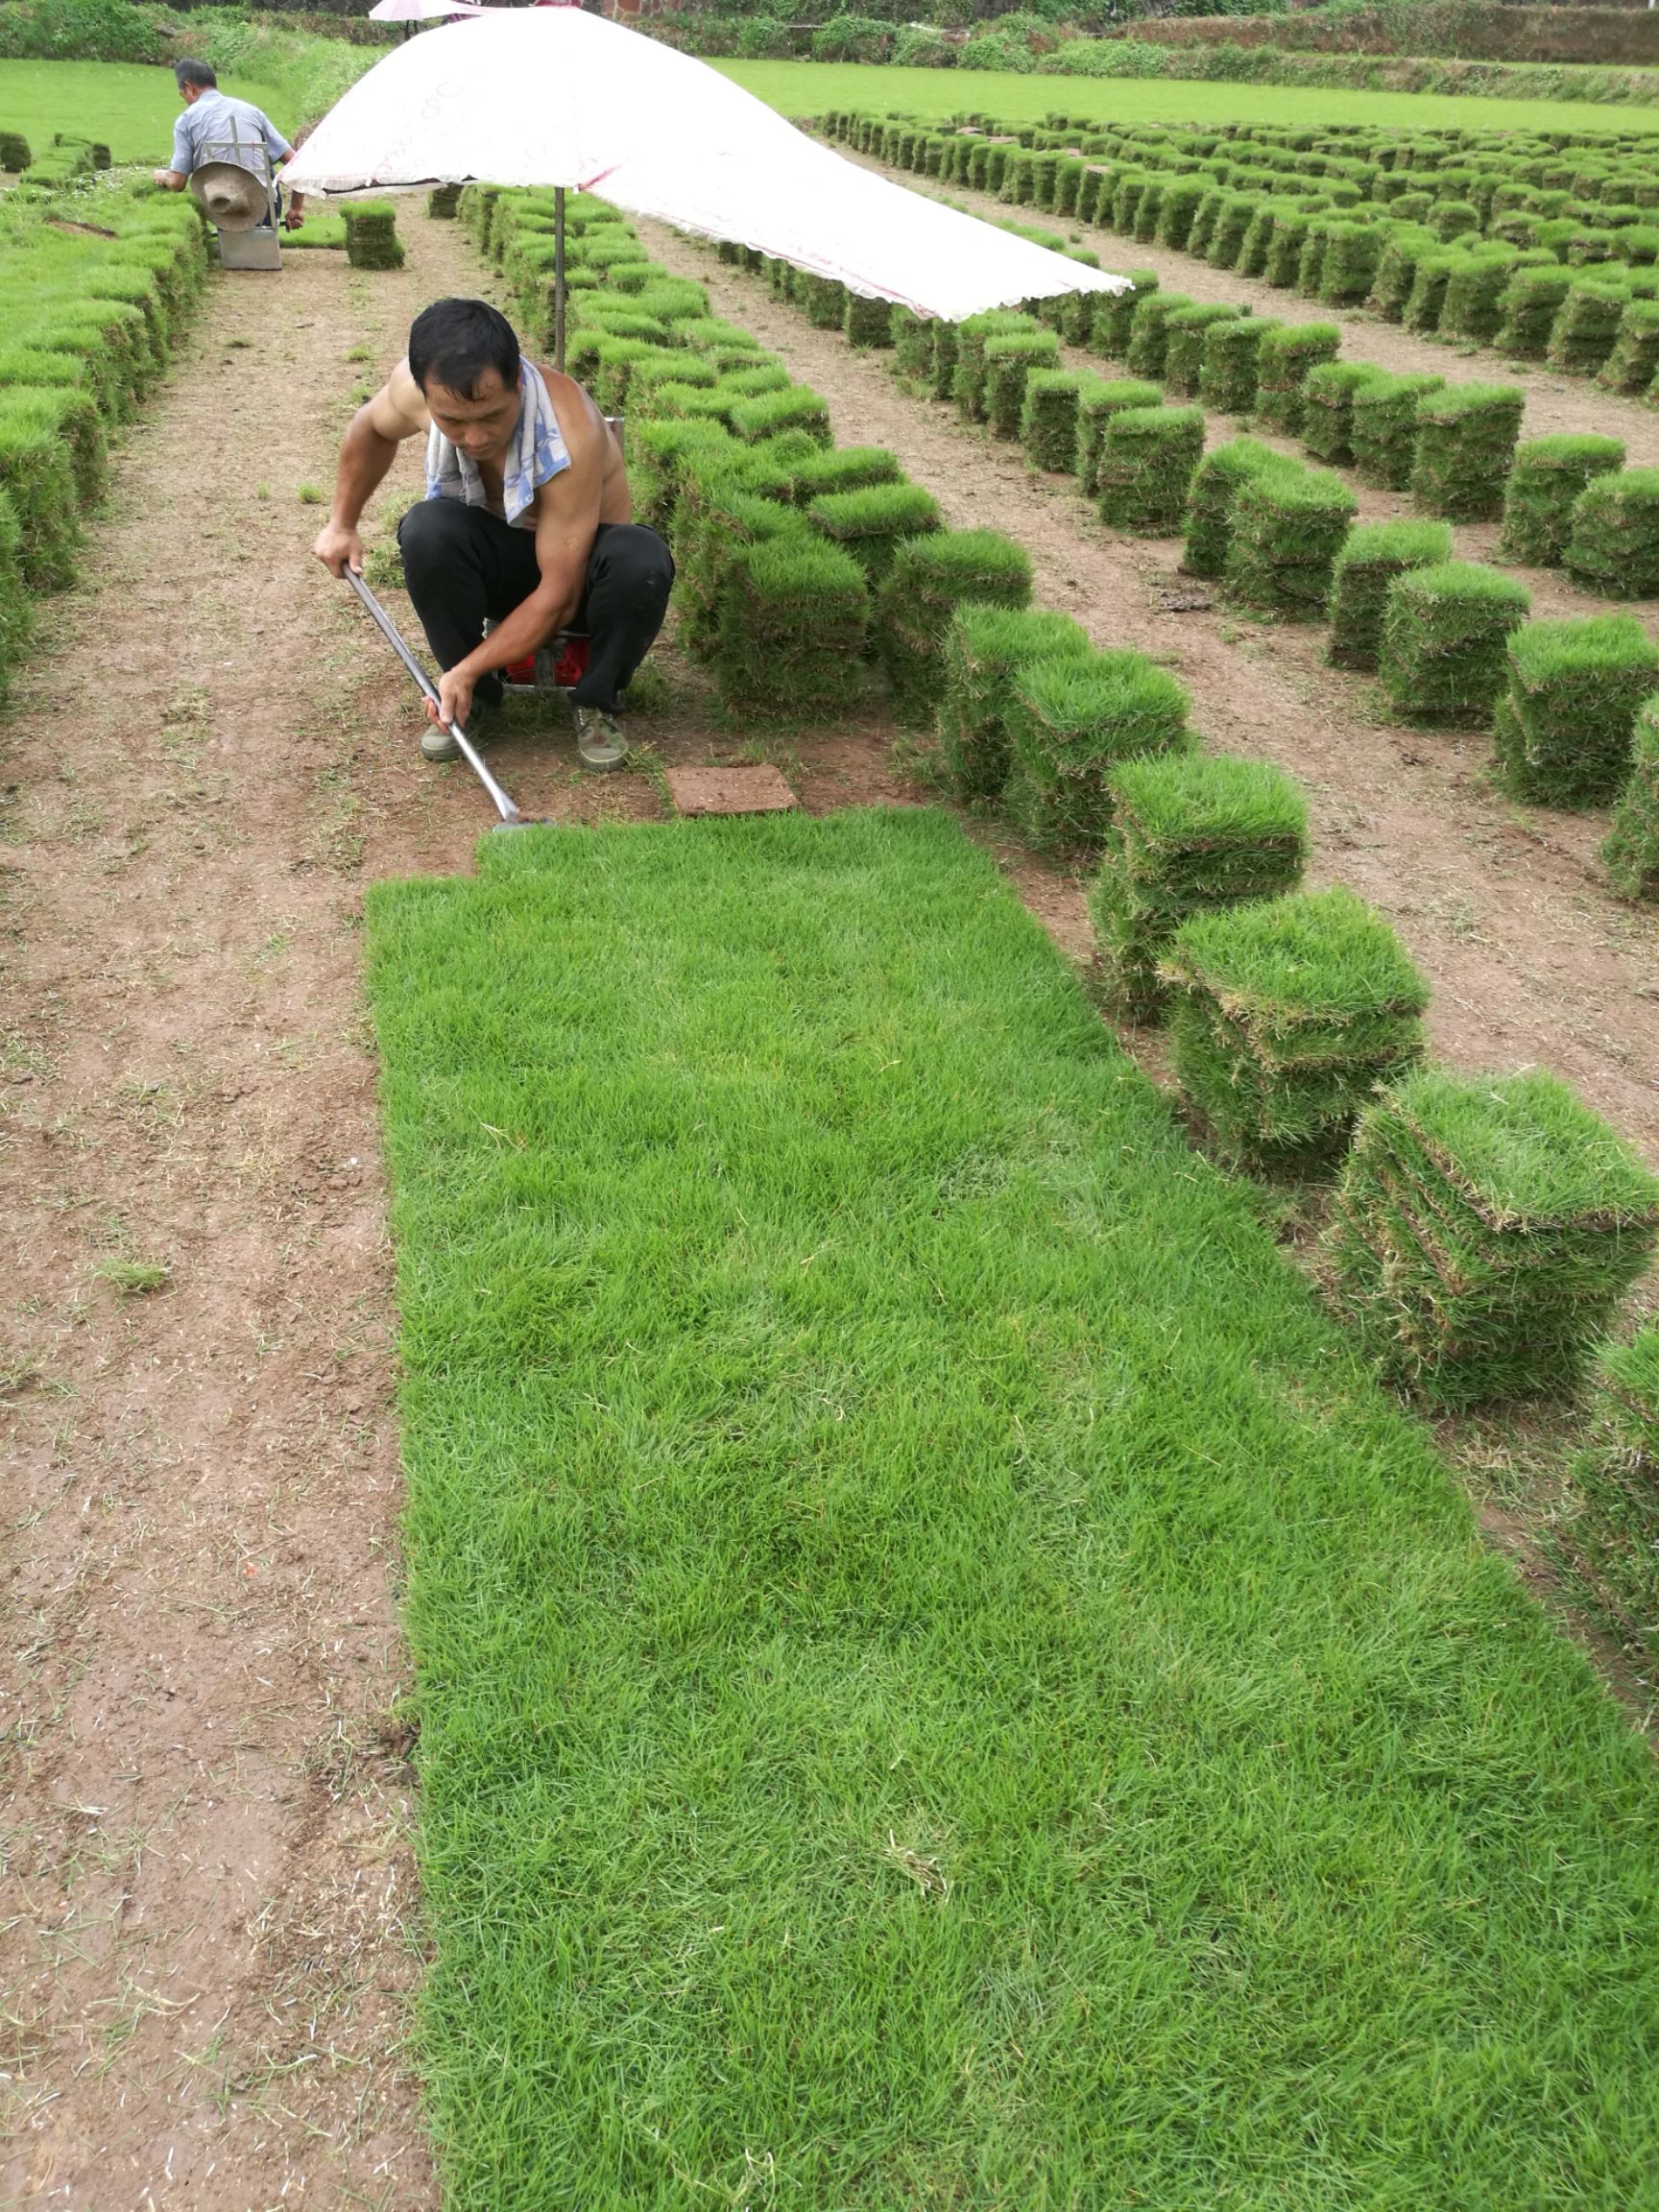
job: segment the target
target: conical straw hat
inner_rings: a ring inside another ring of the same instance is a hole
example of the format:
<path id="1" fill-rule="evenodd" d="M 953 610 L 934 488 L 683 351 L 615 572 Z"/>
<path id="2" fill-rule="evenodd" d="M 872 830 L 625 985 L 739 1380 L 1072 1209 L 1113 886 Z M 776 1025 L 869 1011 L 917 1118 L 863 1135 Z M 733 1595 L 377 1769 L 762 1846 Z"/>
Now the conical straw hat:
<path id="1" fill-rule="evenodd" d="M 220 229 L 232 232 L 248 229 L 268 218 L 269 208 L 266 186 L 261 179 L 250 170 L 228 161 L 206 162 L 190 176 L 190 189 L 201 203 L 210 221 Z"/>

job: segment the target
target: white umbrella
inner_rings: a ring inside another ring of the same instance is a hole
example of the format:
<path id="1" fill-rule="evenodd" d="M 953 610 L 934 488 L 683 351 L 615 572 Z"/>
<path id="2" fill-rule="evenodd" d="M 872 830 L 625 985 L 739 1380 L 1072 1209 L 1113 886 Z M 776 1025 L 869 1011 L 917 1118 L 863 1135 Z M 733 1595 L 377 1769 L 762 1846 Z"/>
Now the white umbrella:
<path id="1" fill-rule="evenodd" d="M 736 242 L 927 316 L 956 321 L 975 312 L 1069 292 L 1123 292 L 1129 284 L 893 183 L 819 144 L 708 64 L 571 5 L 484 12 L 397 47 L 354 84 L 319 124 L 286 174 L 294 190 L 341 194 L 472 180 L 594 191 L 632 213 L 656 218 L 692 234 Z"/>

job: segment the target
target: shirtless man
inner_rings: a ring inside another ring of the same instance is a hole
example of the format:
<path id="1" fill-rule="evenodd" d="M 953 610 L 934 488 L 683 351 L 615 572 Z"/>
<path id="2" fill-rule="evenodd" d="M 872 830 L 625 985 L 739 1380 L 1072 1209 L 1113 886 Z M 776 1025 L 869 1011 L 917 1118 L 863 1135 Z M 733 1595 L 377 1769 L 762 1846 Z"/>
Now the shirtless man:
<path id="1" fill-rule="evenodd" d="M 656 532 L 633 523 L 630 492 L 618 442 L 589 397 L 570 377 L 522 359 L 516 332 L 499 312 L 481 301 L 446 298 L 424 309 L 411 327 L 407 353 L 384 387 L 357 412 L 343 443 L 329 519 L 315 541 L 315 554 L 336 577 L 363 565 L 359 517 L 404 439 L 426 435 L 426 497 L 405 513 L 397 533 L 406 587 L 443 673 L 421 743 L 425 757 L 439 761 L 457 753 L 448 726 L 458 721 L 473 737 L 474 709 L 500 704 L 501 670 L 531 656 L 563 629 L 580 630 L 591 639 L 588 666 L 573 691 L 580 758 L 591 770 L 614 769 L 626 759 L 627 743 L 615 721 L 623 691 L 661 627 L 674 572 L 667 546 Z"/>

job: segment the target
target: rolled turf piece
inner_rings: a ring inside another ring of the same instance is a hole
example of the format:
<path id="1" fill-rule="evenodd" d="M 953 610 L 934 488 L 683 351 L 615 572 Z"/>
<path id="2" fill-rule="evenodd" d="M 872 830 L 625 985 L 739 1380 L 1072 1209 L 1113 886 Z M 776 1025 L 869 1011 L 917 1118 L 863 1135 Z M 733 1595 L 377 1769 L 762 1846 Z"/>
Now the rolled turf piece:
<path id="1" fill-rule="evenodd" d="M 1086 382 L 1094 381 L 1066 369 L 1032 369 L 1025 380 L 1020 433 L 1028 457 L 1038 469 L 1074 475 L 1077 466 L 1078 405 Z"/>
<path id="2" fill-rule="evenodd" d="M 959 325 L 947 320 L 941 320 L 932 325 L 931 392 L 936 398 L 945 399 L 952 398 L 959 346 Z"/>
<path id="3" fill-rule="evenodd" d="M 1160 246 L 1175 251 L 1185 250 L 1196 211 L 1207 188 L 1201 179 L 1176 177 L 1166 185 L 1159 214 L 1156 241 Z"/>
<path id="4" fill-rule="evenodd" d="M 456 219 L 462 186 L 454 182 L 434 186 L 427 195 L 426 214 L 433 219 Z M 6 165 L 0 160 L 0 166 Z"/>
<path id="5" fill-rule="evenodd" d="M 9 495 L 0 488 L 0 703 L 7 697 L 10 672 L 23 659 L 33 628 L 33 597 L 24 579 L 22 565 L 22 529 Z"/>
<path id="6" fill-rule="evenodd" d="M 1539 566 L 1560 565 L 1572 528 L 1573 512 L 1579 495 L 1592 480 L 1623 469 L 1627 452 L 1622 440 L 1592 434 L 1552 434 L 1518 445 L 1505 486 L 1502 531 L 1496 547 L 1499 560 Z"/>
<path id="7" fill-rule="evenodd" d="M 963 604 L 1022 610 L 1029 603 L 1032 566 L 1024 549 L 994 530 L 982 529 L 954 532 L 942 530 L 899 542 L 876 600 L 872 634 L 891 688 L 898 719 L 913 725 L 934 717 L 945 690 L 945 639 L 956 609 Z"/>
<path id="8" fill-rule="evenodd" d="M 1599 850 L 1611 886 L 1619 897 L 1630 900 L 1659 900 L 1659 696 L 1645 701 L 1637 716 L 1632 733 L 1630 772 L 1615 806 L 1611 828 Z M 3 599 L 4 582 L 0 573 L 0 595 Z M 3 659 L 4 641 L 0 635 L 0 655 Z"/>
<path id="9" fill-rule="evenodd" d="M 1461 520 L 1496 519 L 1502 513 L 1504 487 L 1517 444 L 1526 397 L 1518 387 L 1454 386 L 1425 395 L 1417 405 L 1417 437 L 1409 486 L 1414 500 L 1431 514 Z"/>
<path id="10" fill-rule="evenodd" d="M 1379 373 L 1356 388 L 1353 396 L 1350 442 L 1357 472 L 1367 482 L 1394 491 L 1406 491 L 1410 484 L 1416 450 L 1420 401 L 1444 387 L 1445 379 L 1431 373 Z"/>
<path id="11" fill-rule="evenodd" d="M 1239 311 L 1223 303 L 1198 303 L 1176 312 L 1166 320 L 1164 380 L 1167 394 L 1190 399 L 1198 395 L 1205 346 L 1212 328 L 1240 319 Z"/>
<path id="12" fill-rule="evenodd" d="M 1124 359 L 1131 375 L 1161 380 L 1164 374 L 1167 338 L 1166 326 L 1169 316 L 1195 303 L 1181 294 L 1156 292 L 1143 299 L 1134 317 Z"/>
<path id="13" fill-rule="evenodd" d="M 392 203 L 380 201 L 346 202 L 341 210 L 346 231 L 346 249 L 348 263 L 354 268 L 379 271 L 394 270 L 403 267 L 404 250 L 396 233 L 396 210 Z"/>
<path id="14" fill-rule="evenodd" d="M 785 536 L 743 547 L 733 558 L 721 602 L 715 661 L 722 700 L 733 712 L 805 722 L 833 717 L 846 707 L 848 672 L 863 651 L 869 594 L 862 567 L 839 546 L 812 537 Z"/>
<path id="15" fill-rule="evenodd" d="M 1076 469 L 1081 489 L 1088 497 L 1097 495 L 1099 453 L 1107 423 L 1117 413 L 1161 407 L 1164 398 L 1161 387 L 1145 379 L 1086 379 L 1079 393 L 1076 442 Z"/>
<path id="16" fill-rule="evenodd" d="M 1006 439 L 1018 438 L 1022 418 L 1025 384 L 1033 369 L 1059 367 L 1059 340 L 1050 330 L 1000 334 L 986 339 L 983 348 L 985 418 L 995 435 Z"/>
<path id="17" fill-rule="evenodd" d="M 848 291 L 843 321 L 844 333 L 851 343 L 857 348 L 891 348 L 894 343 L 892 303 L 884 300 L 869 298 Z"/>
<path id="18" fill-rule="evenodd" d="M 1453 534 L 1445 522 L 1403 518 L 1358 525 L 1350 530 L 1334 562 L 1330 603 L 1331 627 L 1326 654 L 1333 665 L 1373 671 L 1378 665 L 1388 589 L 1406 570 L 1440 565 L 1452 561 Z"/>
<path id="19" fill-rule="evenodd" d="M 1092 657 L 1094 649 L 1086 632 L 1070 617 L 1055 611 L 964 605 L 956 609 L 942 642 L 944 695 L 938 713 L 940 755 L 948 786 L 963 801 L 997 797 L 1005 783 L 1011 767 L 1006 714 L 1011 683 L 1019 669 L 1049 659 Z"/>
<path id="20" fill-rule="evenodd" d="M 64 431 L 61 389 L 0 388 L 0 491 L 9 500 L 20 531 L 20 561 L 24 581 L 32 591 L 48 592 L 65 589 L 74 579 L 83 538 L 72 451 Z"/>
<path id="21" fill-rule="evenodd" d="M 1309 452 L 1316 459 L 1334 467 L 1352 463 L 1352 420 L 1355 396 L 1359 388 L 1382 373 L 1370 364 L 1331 361 L 1312 367 L 1303 383 L 1303 441 Z"/>
<path id="22" fill-rule="evenodd" d="M 1595 1366 L 1594 1425 L 1589 1441 L 1571 1462 L 1562 1508 L 1551 1517 L 1551 1549 L 1570 1582 L 1647 1671 L 1659 1665 L 1659 1329 L 1647 1327 L 1627 1343 L 1603 1347 Z"/>
<path id="23" fill-rule="evenodd" d="M 1659 650 L 1634 617 L 1621 613 L 1531 622 L 1514 632 L 1508 641 L 1508 687 L 1495 720 L 1498 753 L 1505 783 L 1514 796 L 1533 804 L 1580 808 L 1613 802 L 1631 767 L 1633 728 L 1642 703 L 1659 687 Z"/>
<path id="24" fill-rule="evenodd" d="M 938 503 L 922 486 L 902 482 L 867 486 L 852 491 L 821 494 L 808 502 L 805 513 L 813 529 L 854 556 L 873 583 L 887 574 L 900 540 L 914 539 L 943 526 Z"/>
<path id="25" fill-rule="evenodd" d="M 1124 294 L 1095 294 L 1089 344 L 1091 350 L 1109 360 L 1124 361 L 1132 340 L 1135 323 L 1141 306 L 1161 288 L 1157 273 L 1142 269 L 1127 272 L 1133 290 Z"/>
<path id="26" fill-rule="evenodd" d="M 1551 367 L 1567 373 L 1593 374 L 1602 368 L 1613 351 L 1629 295 L 1623 286 L 1615 282 L 1584 279 L 1570 286 L 1551 328 L 1545 357 Z"/>
<path id="27" fill-rule="evenodd" d="M 1237 603 L 1288 620 L 1317 620 L 1324 614 L 1331 589 L 1333 566 L 1358 506 L 1354 494 L 1334 473 L 1296 467 L 1253 472 L 1241 483 L 1231 507 L 1224 581 L 1227 596 Z"/>
<path id="28" fill-rule="evenodd" d="M 1645 598 L 1659 594 L 1659 469 L 1615 470 L 1596 476 L 1575 501 L 1562 560 L 1567 571 L 1585 587 L 1614 598 Z"/>
<path id="29" fill-rule="evenodd" d="M 990 338 L 1040 332 L 1035 318 L 1017 310 L 995 310 L 969 318 L 956 326 L 956 342 L 951 389 L 959 412 L 965 421 L 983 421 L 986 418 L 987 390 L 984 349 Z"/>
<path id="30" fill-rule="evenodd" d="M 1175 678 L 1140 652 L 1123 649 L 1042 661 L 1018 669 L 1010 685 L 1005 717 L 1010 745 L 1010 773 L 1004 792 L 1005 811 L 1023 839 L 1040 851 L 1073 855 L 1097 854 L 1112 820 L 1113 796 L 1108 778 L 1113 766 L 1131 757 L 1191 747 L 1196 741 L 1187 725 L 1190 699 Z"/>
<path id="31" fill-rule="evenodd" d="M 1617 1135 L 1557 1079 L 1545 1071 L 1466 1080 L 1439 1069 L 1415 1072 L 1364 1113 L 1337 1191 L 1332 1242 L 1340 1291 L 1366 1346 L 1393 1380 L 1416 1387 L 1432 1407 L 1451 1408 L 1569 1390 L 1576 1385 L 1625 1290 L 1644 1269 L 1659 1229 L 1659 1184 Z"/>
<path id="32" fill-rule="evenodd" d="M 1204 333 L 1201 346 L 1198 395 L 1203 404 L 1217 411 L 1245 418 L 1255 411 L 1258 397 L 1260 350 L 1269 331 L 1280 326 L 1264 318 L 1248 315 L 1214 322 Z"/>
<path id="33" fill-rule="evenodd" d="M 1142 536 L 1173 535 L 1180 529 L 1191 482 L 1203 448 L 1205 422 L 1201 409 L 1161 407 L 1119 411 L 1107 418 L 1097 448 L 1096 473 L 1100 517 L 1116 528 Z"/>
<path id="34" fill-rule="evenodd" d="M 1421 1060 L 1429 989 L 1388 925 L 1351 891 L 1340 887 L 1191 916 L 1172 935 L 1159 962 L 1160 978 L 1172 990 L 1170 1028 L 1176 1079 L 1226 1158 L 1265 1168 L 1312 1168 L 1340 1152 L 1361 1106 Z"/>
<path id="35" fill-rule="evenodd" d="M 1304 383 L 1312 369 L 1335 360 L 1340 347 L 1341 330 L 1333 324 L 1282 325 L 1265 321 L 1258 360 L 1257 423 L 1260 428 L 1298 437 L 1304 426 Z"/>
<path id="36" fill-rule="evenodd" d="M 1563 267 L 1520 268 L 1513 273 L 1501 299 L 1502 318 L 1493 342 L 1497 350 L 1512 358 L 1538 361 L 1545 359 L 1555 324 L 1575 280 Z"/>
<path id="37" fill-rule="evenodd" d="M 1513 578 L 1479 565 L 1452 562 L 1409 570 L 1397 577 L 1387 589 L 1379 671 L 1394 709 L 1407 720 L 1473 727 L 1486 725 L 1507 677 L 1506 641 L 1530 612 L 1530 593 Z"/>
<path id="38" fill-rule="evenodd" d="M 1191 914 L 1282 895 L 1298 887 L 1308 851 L 1308 806 L 1300 785 L 1272 764 L 1190 753 L 1123 762 L 1112 772 L 1113 820 L 1089 904 L 1108 1005 L 1117 1018 L 1144 1022 L 1156 1017 L 1168 994 L 1158 974 L 1158 961 L 1175 929 Z"/>
<path id="39" fill-rule="evenodd" d="M 1624 306 L 1612 350 L 1597 376 L 1597 382 L 1608 391 L 1631 395 L 1647 392 L 1659 368 L 1659 300 L 1633 299 Z"/>
<path id="40" fill-rule="evenodd" d="M 1232 510 L 1240 486 L 1248 476 L 1279 469 L 1296 473 L 1301 466 L 1252 437 L 1239 437 L 1204 454 L 1193 475 L 1189 500 L 1181 567 L 1187 573 L 1207 578 L 1219 578 L 1223 572 L 1232 533 Z"/>

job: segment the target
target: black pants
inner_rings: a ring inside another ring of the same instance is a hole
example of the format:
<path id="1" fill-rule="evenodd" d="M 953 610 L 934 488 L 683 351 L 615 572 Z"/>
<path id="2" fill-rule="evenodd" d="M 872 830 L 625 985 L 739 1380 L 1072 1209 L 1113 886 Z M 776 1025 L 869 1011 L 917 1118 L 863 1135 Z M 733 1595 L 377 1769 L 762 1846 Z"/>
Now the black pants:
<path id="1" fill-rule="evenodd" d="M 541 582 L 534 531 L 510 526 L 488 510 L 445 497 L 421 501 L 404 513 L 397 535 L 406 586 L 434 655 L 445 671 L 467 657 L 482 640 L 486 617 L 498 622 L 513 613 Z M 600 523 L 595 534 L 580 608 L 572 626 L 591 638 L 588 667 L 572 695 L 577 703 L 612 711 L 663 624 L 675 564 L 662 538 L 643 525 Z M 482 678 L 475 694 L 486 705 L 498 704 L 502 694 L 498 673 Z"/>

